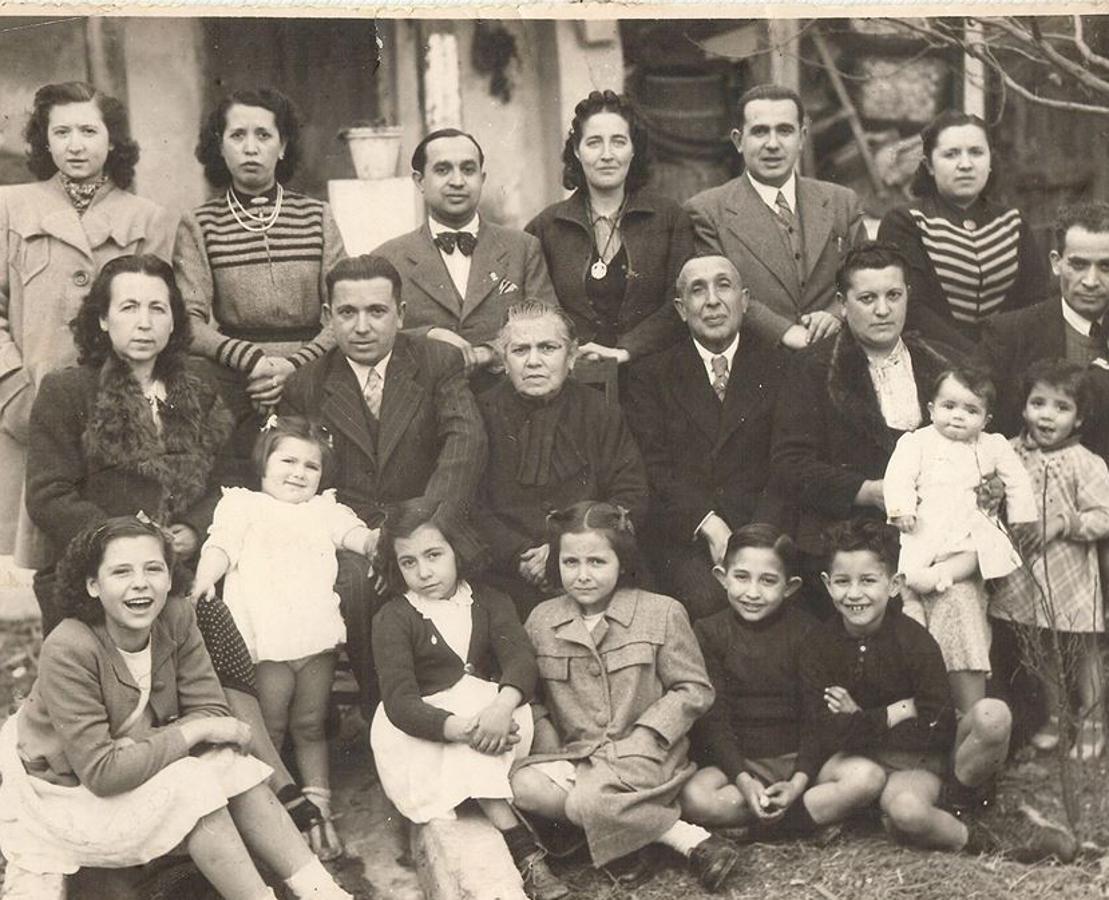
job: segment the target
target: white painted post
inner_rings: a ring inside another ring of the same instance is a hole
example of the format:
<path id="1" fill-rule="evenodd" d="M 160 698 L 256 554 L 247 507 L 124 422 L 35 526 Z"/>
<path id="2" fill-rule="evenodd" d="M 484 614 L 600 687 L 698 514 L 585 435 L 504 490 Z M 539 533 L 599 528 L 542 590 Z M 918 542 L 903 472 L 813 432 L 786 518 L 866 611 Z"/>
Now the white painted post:
<path id="1" fill-rule="evenodd" d="M 979 59 L 969 54 L 963 54 L 963 111 L 968 114 L 976 115 L 985 119 L 985 99 L 986 73 L 984 63 Z M 974 19 L 967 18 L 964 25 L 964 34 L 968 45 L 982 44 L 983 34 L 981 23 Z"/>

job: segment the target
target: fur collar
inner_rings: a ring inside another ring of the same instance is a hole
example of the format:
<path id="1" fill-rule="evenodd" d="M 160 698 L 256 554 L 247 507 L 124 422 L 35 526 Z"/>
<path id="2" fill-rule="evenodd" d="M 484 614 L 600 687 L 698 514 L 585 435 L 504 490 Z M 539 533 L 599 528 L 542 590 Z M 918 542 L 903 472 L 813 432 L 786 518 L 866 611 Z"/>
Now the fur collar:
<path id="1" fill-rule="evenodd" d="M 871 380 L 865 352 L 848 329 L 844 327 L 835 338 L 827 373 L 827 388 L 831 403 L 845 422 L 854 423 L 854 429 L 866 435 L 887 453 L 891 453 L 901 433 L 887 426 L 881 412 L 877 396 Z M 904 334 L 903 339 L 912 360 L 914 374 L 923 421 L 928 422 L 927 405 L 933 382 L 943 370 L 953 365 L 946 356 L 915 334 Z"/>
<path id="2" fill-rule="evenodd" d="M 149 515 L 167 524 L 175 520 L 206 493 L 216 455 L 231 433 L 232 419 L 211 385 L 183 368 L 165 376 L 166 400 L 161 410 L 162 434 L 158 433 L 145 398 L 127 366 L 112 355 L 99 370 L 96 392 L 82 442 L 90 470 L 109 467 L 150 479 L 162 486 L 163 500 L 161 510 L 145 510 Z"/>

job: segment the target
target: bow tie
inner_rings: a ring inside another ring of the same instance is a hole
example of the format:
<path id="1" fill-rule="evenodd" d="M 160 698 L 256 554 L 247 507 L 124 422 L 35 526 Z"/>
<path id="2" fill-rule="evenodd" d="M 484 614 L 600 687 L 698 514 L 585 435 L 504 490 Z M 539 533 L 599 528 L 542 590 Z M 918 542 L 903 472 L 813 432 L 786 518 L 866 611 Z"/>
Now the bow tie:
<path id="1" fill-rule="evenodd" d="M 447 254 L 453 254 L 456 246 L 464 256 L 472 256 L 477 242 L 477 235 L 462 231 L 446 231 L 438 234 L 433 240 L 441 251 Z"/>

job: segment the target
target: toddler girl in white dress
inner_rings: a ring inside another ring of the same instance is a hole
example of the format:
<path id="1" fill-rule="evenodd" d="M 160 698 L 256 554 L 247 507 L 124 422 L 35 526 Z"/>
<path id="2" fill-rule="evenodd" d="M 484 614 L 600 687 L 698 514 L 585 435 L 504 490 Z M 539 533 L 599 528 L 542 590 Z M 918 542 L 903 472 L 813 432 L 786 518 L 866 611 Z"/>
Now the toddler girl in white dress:
<path id="1" fill-rule="evenodd" d="M 338 645 L 345 640 L 345 630 L 334 585 L 337 573 L 336 548 L 371 554 L 377 537 L 348 507 L 337 502 L 333 489 L 317 493 L 330 452 L 327 432 L 300 417 L 270 417 L 255 447 L 253 458 L 261 477 L 261 491 L 233 487 L 224 490 L 198 564 L 193 596 L 214 596 L 216 581 L 225 576 L 223 597 L 257 666 L 257 694 L 273 745 L 281 747 L 288 728 L 307 797 L 319 807 L 324 818 L 322 832 L 312 831 L 313 848 L 325 859 L 339 855 L 342 849 L 330 820 L 328 749 L 324 732 Z"/>

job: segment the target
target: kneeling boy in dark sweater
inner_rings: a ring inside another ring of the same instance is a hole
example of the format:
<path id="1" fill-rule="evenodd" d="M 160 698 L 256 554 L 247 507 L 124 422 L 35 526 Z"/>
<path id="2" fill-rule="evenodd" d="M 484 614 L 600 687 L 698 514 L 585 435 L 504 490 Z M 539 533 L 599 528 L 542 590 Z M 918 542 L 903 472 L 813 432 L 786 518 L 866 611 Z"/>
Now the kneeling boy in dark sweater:
<path id="1" fill-rule="evenodd" d="M 918 847 L 969 852 L 1001 852 L 1028 862 L 1054 855 L 1068 862 L 1077 850 L 1073 837 L 1060 829 L 1034 824 L 1023 842 L 1006 842 L 965 814 L 960 817 L 947 799 L 965 789 L 952 776 L 954 760 L 964 772 L 999 766 L 991 757 L 976 767 L 968 728 L 957 727 L 955 709 L 941 650 L 927 630 L 887 604 L 901 588 L 902 578 L 896 571 L 898 552 L 896 532 L 881 522 L 856 520 L 833 527 L 827 535 L 827 569 L 821 575 L 840 617 L 812 634 L 804 659 L 804 677 L 809 704 L 816 708 L 821 743 L 833 761 L 842 756 L 865 756 L 880 765 L 888 776 L 879 801 L 888 827 L 897 839 Z M 982 771 L 983 780 L 997 773 Z"/>
<path id="2" fill-rule="evenodd" d="M 714 706 L 692 729 L 691 757 L 702 767 L 686 785 L 682 797 L 683 814 L 707 825 L 754 825 L 754 837 L 762 839 L 778 834 L 804 834 L 836 821 L 877 798 L 886 780 L 880 767 L 866 759 L 842 757 L 826 761 L 805 707 L 801 668 L 818 625 L 790 600 L 802 583 L 797 573 L 797 551 L 791 539 L 770 525 L 750 524 L 732 534 L 722 564 L 713 570 L 728 594 L 729 608 L 697 622 L 694 626 L 716 694 Z"/>

